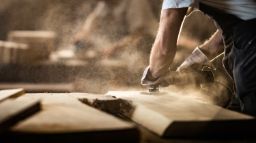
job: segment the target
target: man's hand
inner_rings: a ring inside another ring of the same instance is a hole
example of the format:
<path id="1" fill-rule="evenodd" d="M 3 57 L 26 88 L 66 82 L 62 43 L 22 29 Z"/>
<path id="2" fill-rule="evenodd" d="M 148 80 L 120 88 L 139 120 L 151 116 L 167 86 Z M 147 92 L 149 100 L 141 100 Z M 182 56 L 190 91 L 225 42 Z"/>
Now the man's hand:
<path id="1" fill-rule="evenodd" d="M 194 50 L 191 55 L 187 57 L 183 63 L 177 68 L 177 71 L 183 71 L 190 68 L 194 67 L 197 65 L 202 65 L 208 62 L 213 58 L 223 52 L 224 48 L 223 50 L 222 32 L 221 30 L 217 30 L 210 38 L 201 45 L 194 49 Z"/>
<path id="2" fill-rule="evenodd" d="M 178 67 L 176 71 L 181 72 L 179 71 L 183 71 L 190 68 L 194 65 L 201 65 L 208 62 L 209 61 L 206 55 L 202 52 L 200 48 L 196 47 L 198 48 L 195 48 L 191 55 L 186 58 L 182 64 Z"/>
<path id="3" fill-rule="evenodd" d="M 154 78 L 151 73 L 149 67 L 150 66 L 146 67 L 142 76 L 141 81 L 141 85 L 145 86 L 149 88 L 156 88 L 160 86 L 163 87 L 167 86 L 170 84 L 165 80 L 164 76 L 158 78 Z"/>

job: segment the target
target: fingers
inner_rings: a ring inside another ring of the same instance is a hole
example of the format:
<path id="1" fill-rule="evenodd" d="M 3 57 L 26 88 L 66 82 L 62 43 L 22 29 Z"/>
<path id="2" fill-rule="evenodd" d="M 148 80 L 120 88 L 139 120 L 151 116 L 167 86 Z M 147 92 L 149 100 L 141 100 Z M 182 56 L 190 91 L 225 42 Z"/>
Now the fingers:
<path id="1" fill-rule="evenodd" d="M 157 87 L 161 84 L 162 80 L 162 78 L 152 79 L 150 75 L 151 74 L 150 71 L 149 67 L 150 66 L 146 67 L 143 73 L 141 80 L 141 85 L 149 88 L 156 87 Z"/>
<path id="2" fill-rule="evenodd" d="M 149 67 L 146 67 L 142 76 L 141 81 L 141 85 L 146 87 L 149 88 L 161 86 L 162 87 L 166 87 L 170 85 L 171 84 L 173 84 L 175 74 L 168 73 L 164 76 L 160 77 L 156 79 L 153 79 L 149 78 L 150 71 Z"/>

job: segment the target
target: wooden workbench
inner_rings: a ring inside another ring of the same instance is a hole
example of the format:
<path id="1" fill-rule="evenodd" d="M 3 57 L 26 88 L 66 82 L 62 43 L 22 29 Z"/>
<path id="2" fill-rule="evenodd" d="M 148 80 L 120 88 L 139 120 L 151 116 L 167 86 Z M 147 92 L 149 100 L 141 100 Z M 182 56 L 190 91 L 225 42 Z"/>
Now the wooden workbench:
<path id="1" fill-rule="evenodd" d="M 8 142 L 40 143 L 47 142 L 59 142 L 63 143 L 80 142 L 113 142 L 115 143 L 120 142 L 163 143 L 195 143 L 208 142 L 212 143 L 227 142 L 238 143 L 251 142 L 255 142 L 253 135 L 255 128 L 255 121 L 253 117 L 239 113 L 227 110 L 217 106 L 200 102 L 188 96 L 178 96 L 173 93 L 165 92 L 158 94 L 149 94 L 145 92 L 137 91 L 132 91 L 126 92 L 117 91 L 107 93 L 107 95 L 101 95 L 82 93 L 48 93 L 26 94 L 15 99 L 16 101 L 33 100 L 41 100 L 41 111 L 30 117 L 21 121 L 10 129 L 5 136 Z M 248 131 L 251 131 L 251 135 Z"/>

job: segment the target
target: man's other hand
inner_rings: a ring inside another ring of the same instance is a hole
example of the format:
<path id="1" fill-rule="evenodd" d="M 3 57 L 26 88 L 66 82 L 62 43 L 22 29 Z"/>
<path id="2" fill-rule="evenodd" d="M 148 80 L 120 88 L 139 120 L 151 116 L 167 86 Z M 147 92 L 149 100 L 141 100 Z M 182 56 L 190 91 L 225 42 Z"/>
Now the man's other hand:
<path id="1" fill-rule="evenodd" d="M 198 48 L 195 48 L 190 56 L 187 57 L 182 64 L 178 67 L 176 71 L 179 71 L 177 72 L 183 71 L 190 68 L 195 65 L 201 65 L 208 62 L 209 60 L 206 55 L 202 52 L 200 48 L 196 47 Z"/>

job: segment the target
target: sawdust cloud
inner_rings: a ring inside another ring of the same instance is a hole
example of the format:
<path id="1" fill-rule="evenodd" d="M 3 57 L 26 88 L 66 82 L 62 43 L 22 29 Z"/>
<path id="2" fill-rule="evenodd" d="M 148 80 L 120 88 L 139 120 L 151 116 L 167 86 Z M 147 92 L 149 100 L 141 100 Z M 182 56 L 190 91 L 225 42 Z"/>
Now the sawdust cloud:
<path id="1" fill-rule="evenodd" d="M 92 11 L 94 11 L 99 1 L 91 0 L 42 0 L 1 0 L 0 11 L 3 21 L 0 21 L 0 39 L 6 39 L 8 31 L 15 30 L 52 30 L 56 32 L 58 36 L 58 45 L 55 49 L 67 48 L 75 39 L 76 32 L 79 32 L 84 23 Z M 134 38 L 130 38 L 133 44 L 126 46 L 125 50 L 120 51 L 115 55 L 115 59 L 121 60 L 116 65 L 124 64 L 123 69 L 118 71 L 114 68 L 111 70 L 107 68 L 102 68 L 103 71 L 90 68 L 85 71 L 91 74 L 72 72 L 68 74 L 72 77 L 69 77 L 65 74 L 59 74 L 57 78 L 63 79 L 67 78 L 75 80 L 75 85 L 78 91 L 103 93 L 109 90 L 118 88 L 121 89 L 131 88 L 142 89 L 139 84 L 139 80 L 144 67 L 148 64 L 148 55 L 142 53 L 150 50 L 154 37 L 153 31 L 146 42 L 144 36 L 135 34 Z M 209 37 L 214 32 L 215 28 L 211 22 L 205 18 L 202 21 L 203 14 L 198 12 L 189 17 L 188 17 L 184 24 L 183 29 L 181 33 L 178 51 L 175 58 L 175 62 L 172 66 L 173 70 L 184 60 L 186 56 L 190 54 L 193 48 Z M 97 30 L 101 29 L 101 31 L 92 38 L 96 48 L 101 49 L 111 46 L 115 42 L 122 39 L 125 35 L 129 34 L 127 22 L 123 22 L 123 19 L 115 19 L 119 25 L 112 25 L 107 16 L 100 21 L 105 23 L 102 25 L 98 25 Z M 213 92 L 211 96 L 206 96 L 198 93 L 198 89 L 195 89 L 193 84 L 187 87 L 186 93 L 178 92 L 179 91 L 185 91 L 178 88 L 177 93 L 184 95 L 199 95 L 207 99 L 207 101 L 215 101 L 213 102 L 223 104 L 219 96 L 222 91 L 219 87 L 213 88 L 212 86 L 210 92 Z M 153 13 L 150 17 L 154 16 L 155 19 L 158 23 L 161 4 L 161 2 L 157 0 L 149 0 Z M 105 60 L 100 53 L 98 57 L 94 58 L 90 61 L 94 66 L 100 62 Z M 131 25 L 136 17 L 131 14 L 128 18 Z M 141 45 L 146 49 L 139 52 L 138 51 Z M 122 6 L 117 10 L 118 11 L 123 11 Z M 64 71 L 58 70 L 59 73 L 66 72 Z M 93 77 L 96 75 L 102 75 L 99 77 Z M 111 13 L 111 9 L 107 8 Z M 99 72 L 99 74 L 93 73 L 95 72 Z M 170 92 L 174 89 L 170 88 Z M 132 39 L 139 39 L 137 41 Z M 103 2 L 110 3 L 108 1 Z M 121 44 L 115 44 L 118 46 Z M 120 17 L 122 17 L 122 12 Z"/>

